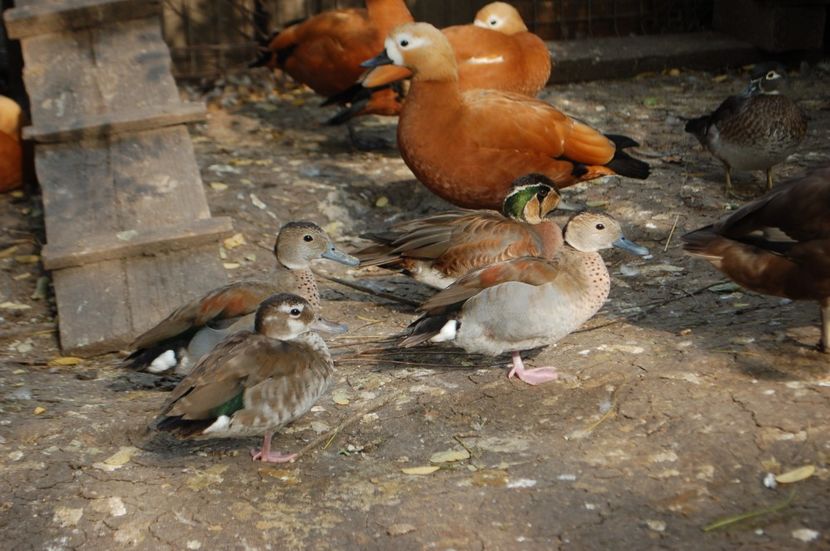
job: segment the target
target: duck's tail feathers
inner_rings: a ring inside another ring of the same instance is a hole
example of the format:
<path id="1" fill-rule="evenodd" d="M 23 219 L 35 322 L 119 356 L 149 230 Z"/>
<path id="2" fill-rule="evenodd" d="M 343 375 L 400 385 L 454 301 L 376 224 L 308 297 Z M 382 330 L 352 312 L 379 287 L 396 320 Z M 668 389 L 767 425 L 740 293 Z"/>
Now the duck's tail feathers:
<path id="1" fill-rule="evenodd" d="M 368 97 L 366 99 L 359 101 L 354 101 L 347 106 L 332 117 L 327 120 L 325 124 L 331 126 L 337 126 L 346 123 L 363 112 L 369 101 Z"/>
<path id="2" fill-rule="evenodd" d="M 187 344 L 187 338 L 172 338 L 149 347 L 138 349 L 125 358 L 120 362 L 119 367 L 138 371 L 143 371 L 157 374 L 164 373 L 171 373 L 182 365 L 186 358 Z"/>
<path id="3" fill-rule="evenodd" d="M 626 177 L 643 180 L 649 176 L 650 172 L 650 166 L 645 162 L 635 158 L 629 155 L 622 150 L 618 148 L 615 152 L 613 159 L 605 166 L 611 169 L 617 174 Z"/>
<path id="4" fill-rule="evenodd" d="M 151 423 L 149 427 L 153 430 L 168 432 L 180 437 L 190 437 L 201 433 L 214 423 L 215 419 L 193 420 L 184 419 L 180 416 L 160 416 Z"/>
<path id="5" fill-rule="evenodd" d="M 681 236 L 684 251 L 691 255 L 698 256 L 707 257 L 711 256 L 710 246 L 720 237 L 713 231 L 713 225 L 708 225 Z"/>
<path id="6" fill-rule="evenodd" d="M 426 342 L 438 335 L 450 319 L 448 315 L 425 315 L 411 323 L 405 332 L 405 337 L 399 344 L 400 347 L 406 348 L 415 346 Z"/>
<path id="7" fill-rule="evenodd" d="M 627 136 L 622 135 L 606 134 L 605 137 L 612 141 L 615 145 L 618 150 L 619 150 L 631 147 L 639 147 L 640 145 L 637 141 Z"/>

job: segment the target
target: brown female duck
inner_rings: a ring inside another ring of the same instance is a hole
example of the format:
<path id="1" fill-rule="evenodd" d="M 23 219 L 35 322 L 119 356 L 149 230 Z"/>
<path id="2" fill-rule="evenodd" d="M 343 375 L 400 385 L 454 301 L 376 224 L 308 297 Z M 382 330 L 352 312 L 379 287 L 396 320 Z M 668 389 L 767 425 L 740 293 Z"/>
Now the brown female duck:
<path id="1" fill-rule="evenodd" d="M 318 317 L 308 301 L 296 295 L 280 294 L 267 299 L 257 308 L 254 331 L 244 330 L 224 340 L 198 363 L 190 374 L 178 384 L 153 424 L 153 428 L 183 436 L 230 437 L 264 435 L 262 448 L 251 452 L 253 460 L 281 463 L 293 460 L 297 455 L 276 453 L 270 450 L 272 436 L 275 431 L 305 414 L 326 391 L 331 381 L 334 370 L 330 354 L 322 338 L 311 331 L 329 329 L 329 325 Z"/>
<path id="2" fill-rule="evenodd" d="M 816 300 L 820 303 L 822 324 L 820 347 L 823 352 L 830 352 L 830 167 L 825 167 L 800 178 L 777 185 L 774 189 L 712 225 L 704 227 L 683 236 L 685 250 L 692 255 L 705 259 L 737 283 L 752 291 L 799 300 Z"/>

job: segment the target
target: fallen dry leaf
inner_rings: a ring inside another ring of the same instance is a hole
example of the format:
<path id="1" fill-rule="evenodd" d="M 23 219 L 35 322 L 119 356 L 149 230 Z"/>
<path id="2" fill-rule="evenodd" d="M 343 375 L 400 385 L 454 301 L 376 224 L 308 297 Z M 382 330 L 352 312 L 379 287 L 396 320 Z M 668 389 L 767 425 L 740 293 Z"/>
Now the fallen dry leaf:
<path id="1" fill-rule="evenodd" d="M 798 482 L 806 479 L 810 477 L 815 473 L 816 469 L 814 465 L 807 465 L 794 469 L 776 476 L 775 479 L 778 483 L 785 484 Z"/>
<path id="2" fill-rule="evenodd" d="M 461 449 L 463 450 L 447 450 L 434 453 L 430 458 L 431 463 L 443 463 L 454 462 L 468 459 L 470 456 L 469 451 Z"/>
<path id="3" fill-rule="evenodd" d="M 401 470 L 404 474 L 415 475 L 426 475 L 435 472 L 441 468 L 434 465 L 426 465 L 428 466 L 423 466 L 403 468 Z"/>

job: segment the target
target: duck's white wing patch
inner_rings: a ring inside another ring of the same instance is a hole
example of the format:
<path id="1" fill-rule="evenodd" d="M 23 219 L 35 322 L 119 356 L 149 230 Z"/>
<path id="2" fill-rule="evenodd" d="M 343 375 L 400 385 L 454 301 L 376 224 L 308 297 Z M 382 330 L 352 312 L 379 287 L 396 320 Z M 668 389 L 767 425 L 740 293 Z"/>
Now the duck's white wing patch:
<path id="1" fill-rule="evenodd" d="M 496 56 L 480 56 L 469 58 L 464 63 L 475 64 L 496 64 L 503 63 L 504 59 L 502 55 Z"/>
<path id="2" fill-rule="evenodd" d="M 151 373 L 160 373 L 168 370 L 176 366 L 178 362 L 175 351 L 171 349 L 166 351 L 154 359 L 147 368 L 147 371 Z"/>

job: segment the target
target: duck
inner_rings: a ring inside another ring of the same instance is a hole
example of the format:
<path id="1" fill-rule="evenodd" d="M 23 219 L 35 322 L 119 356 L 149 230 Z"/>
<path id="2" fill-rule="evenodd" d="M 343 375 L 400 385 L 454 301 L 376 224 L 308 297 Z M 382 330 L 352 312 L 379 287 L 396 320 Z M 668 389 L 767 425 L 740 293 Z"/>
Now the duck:
<path id="1" fill-rule="evenodd" d="M 324 395 L 331 383 L 334 372 L 333 361 L 324 340 L 315 332 L 332 329 L 315 312 L 308 300 L 294 294 L 282 293 L 266 298 L 256 309 L 254 329 L 237 332 L 224 340 L 198 362 L 191 373 L 178 384 L 151 425 L 154 430 L 169 432 L 182 437 L 235 437 L 264 435 L 261 449 L 251 450 L 252 460 L 270 463 L 283 463 L 295 460 L 297 455 L 271 451 L 272 436 L 277 430 L 301 417 Z"/>
<path id="2" fill-rule="evenodd" d="M 514 180 L 510 193 L 505 197 L 501 212 L 485 210 L 455 210 L 397 224 L 386 232 L 366 235 L 376 243 L 353 253 L 361 262 L 360 267 L 375 266 L 402 270 L 419 282 L 440 289 L 445 288 L 469 271 L 497 262 L 524 256 L 552 258 L 563 244 L 562 232 L 558 225 L 546 217 L 560 203 L 560 196 L 551 180 L 542 174 L 528 174 Z"/>
<path id="3" fill-rule="evenodd" d="M 777 184 L 771 191 L 748 203 L 713 224 L 695 230 L 683 236 L 684 250 L 692 256 L 706 260 L 732 280 L 747 289 L 755 292 L 797 300 L 814 300 L 819 302 L 821 315 L 821 337 L 818 348 L 825 353 L 830 352 L 830 165 L 815 170 L 802 177 Z"/>
<path id="4" fill-rule="evenodd" d="M 354 257 L 336 249 L 326 232 L 312 221 L 293 221 L 282 226 L 277 236 L 274 248 L 277 269 L 271 279 L 238 281 L 215 289 L 198 298 L 179 307 L 155 326 L 136 338 L 130 348 L 134 351 L 121 362 L 122 367 L 154 373 L 172 372 L 184 376 L 192 369 L 195 362 L 228 335 L 253 326 L 255 312 L 259 304 L 268 297 L 279 292 L 290 292 L 305 298 L 316 312 L 320 310 L 320 295 L 310 264 L 312 260 L 322 258 L 350 266 L 357 266 L 360 262 Z M 342 325 L 341 332 L 347 329 Z"/>
<path id="5" fill-rule="evenodd" d="M 564 229 L 565 244 L 553 258 L 522 257 L 500 262 L 472 271 L 426 301 L 420 308 L 424 313 L 409 326 L 400 346 L 409 347 L 428 342 L 451 342 L 468 352 L 497 356 L 508 351 L 513 355 L 508 378 L 515 377 L 533 386 L 557 379 L 559 375 L 554 367 L 525 368 L 521 358 L 522 351 L 552 344 L 571 333 L 592 317 L 603 305 L 610 291 L 610 277 L 599 251 L 614 246 L 641 256 L 649 254 L 647 249 L 625 238 L 619 223 L 608 215 L 584 212 L 573 216 Z"/>
<path id="6" fill-rule="evenodd" d="M 725 171 L 725 193 L 729 196 L 733 194 L 731 175 L 733 169 L 742 171 L 765 170 L 767 191 L 773 188 L 772 169 L 797 150 L 807 134 L 807 117 L 798 105 L 786 95 L 788 81 L 786 69 L 779 63 L 759 64 L 752 72 L 749 86 L 740 94 L 729 97 L 712 113 L 687 121 L 685 131 L 695 136 L 702 146 L 723 163 Z"/>
<path id="7" fill-rule="evenodd" d="M 413 73 L 410 89 L 401 111 L 397 132 L 398 145 L 402 158 L 418 180 L 434 193 L 453 204 L 465 208 L 498 210 L 516 177 L 533 172 L 542 173 L 554 181 L 558 189 L 606 175 L 616 174 L 642 179 L 649 175 L 649 165 L 630 156 L 622 150 L 639 144 L 626 136 L 606 136 L 591 127 L 564 114 L 546 102 L 519 94 L 495 90 L 479 89 L 462 92 L 459 88 L 457 63 L 447 36 L 428 23 L 411 23 L 396 27 L 386 40 L 384 53 L 364 63 L 365 68 L 392 64 L 410 69 Z"/>
<path id="8" fill-rule="evenodd" d="M 12 99 L 5 96 L 0 96 L 0 192 L 10 191 L 19 188 L 22 183 L 22 155 L 21 134 L 23 115 L 20 105 Z"/>
<path id="9" fill-rule="evenodd" d="M 362 88 L 357 82 L 364 70 L 359 63 L 374 55 L 383 48 L 384 39 L 395 25 L 414 20 L 404 0 L 366 0 L 366 9 L 350 8 L 330 10 L 297 22 L 272 35 L 256 60 L 251 63 L 251 67 L 263 66 L 284 71 L 296 81 L 309 87 L 317 94 L 329 98 L 323 105 L 338 104 L 342 105 L 350 101 L 348 91 Z M 392 103 L 395 115 L 398 109 L 397 90 L 392 85 L 383 85 L 371 90 L 367 96 L 355 101 L 354 114 L 387 114 Z M 344 114 L 340 113 L 329 120 L 329 124 L 338 124 Z"/>
<path id="10" fill-rule="evenodd" d="M 458 83 L 460 91 L 475 89 L 496 89 L 534 97 L 543 89 L 549 80 L 552 68 L 551 54 L 544 41 L 529 31 L 518 10 L 506 2 L 492 2 L 478 11 L 472 24 L 452 26 L 442 29 L 454 51 L 459 74 Z M 364 87 L 371 89 L 410 77 L 411 73 L 398 67 L 386 65 L 372 69 L 360 79 Z"/>

